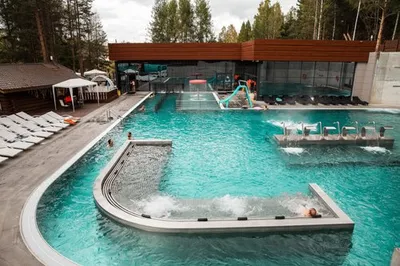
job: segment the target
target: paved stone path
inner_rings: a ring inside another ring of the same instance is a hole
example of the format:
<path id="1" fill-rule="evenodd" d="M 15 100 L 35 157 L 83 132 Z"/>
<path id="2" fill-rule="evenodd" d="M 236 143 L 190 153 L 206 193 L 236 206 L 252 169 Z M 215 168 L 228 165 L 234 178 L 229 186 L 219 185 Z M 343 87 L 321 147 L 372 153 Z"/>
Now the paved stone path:
<path id="1" fill-rule="evenodd" d="M 113 121 L 106 123 L 91 122 L 105 119 L 106 110 L 111 110 L 114 117 L 123 114 L 139 101 L 146 96 L 149 92 L 139 92 L 134 95 L 124 95 L 112 102 L 105 105 L 83 117 L 78 125 L 72 126 L 56 135 L 53 135 L 49 140 L 45 140 L 43 144 L 34 146 L 31 150 L 23 152 L 16 158 L 10 159 L 0 165 L 0 266 L 19 265 L 41 265 L 29 251 L 24 244 L 19 229 L 19 220 L 22 209 L 25 202 L 28 197 L 37 186 L 59 168 L 92 140 L 93 136 L 97 136 L 107 128 Z"/>

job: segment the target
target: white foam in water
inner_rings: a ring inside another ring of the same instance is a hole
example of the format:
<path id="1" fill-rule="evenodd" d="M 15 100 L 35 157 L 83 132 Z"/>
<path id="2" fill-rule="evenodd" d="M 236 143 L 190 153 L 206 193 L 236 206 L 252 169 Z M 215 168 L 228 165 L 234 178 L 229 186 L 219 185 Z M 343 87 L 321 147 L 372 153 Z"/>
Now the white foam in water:
<path id="1" fill-rule="evenodd" d="M 138 202 L 138 206 L 143 210 L 143 213 L 159 218 L 166 218 L 170 216 L 172 212 L 185 210 L 185 208 L 179 204 L 176 200 L 169 196 L 167 196 L 157 195 L 145 200 Z"/>
<path id="2" fill-rule="evenodd" d="M 374 108 L 372 109 L 367 109 L 368 112 L 382 112 L 394 114 L 400 114 L 400 109 L 394 109 L 378 108 Z"/>
<path id="3" fill-rule="evenodd" d="M 302 154 L 305 150 L 304 148 L 296 147 L 287 147 L 285 148 L 281 148 L 285 153 L 289 154 L 298 155 Z"/>
<path id="4" fill-rule="evenodd" d="M 364 147 L 360 147 L 364 150 L 372 153 L 390 153 L 390 151 L 383 147 L 375 146 L 366 146 Z"/>
<path id="5" fill-rule="evenodd" d="M 240 216 L 245 215 L 247 207 L 247 202 L 245 198 L 233 197 L 229 195 L 226 195 L 221 198 L 219 198 L 215 200 L 218 207 L 222 211 L 234 214 L 236 216 Z"/>
<path id="6" fill-rule="evenodd" d="M 307 123 L 303 123 L 303 126 L 301 123 L 297 123 L 292 121 L 282 121 L 268 120 L 267 122 L 277 127 L 283 128 L 283 125 L 287 126 L 285 127 L 290 127 L 295 128 L 299 131 L 301 132 L 302 130 L 302 126 L 304 127 L 308 126 L 311 131 L 317 131 L 318 129 L 318 123 L 311 124 Z"/>
<path id="7" fill-rule="evenodd" d="M 324 216 L 328 215 L 328 213 L 325 208 L 321 206 L 317 199 L 313 198 L 306 197 L 300 194 L 295 197 L 291 196 L 283 196 L 283 197 L 279 202 L 282 206 L 286 208 L 291 212 L 297 215 L 302 217 L 305 215 L 306 211 L 310 209 L 311 208 L 315 208 L 320 215 Z"/>

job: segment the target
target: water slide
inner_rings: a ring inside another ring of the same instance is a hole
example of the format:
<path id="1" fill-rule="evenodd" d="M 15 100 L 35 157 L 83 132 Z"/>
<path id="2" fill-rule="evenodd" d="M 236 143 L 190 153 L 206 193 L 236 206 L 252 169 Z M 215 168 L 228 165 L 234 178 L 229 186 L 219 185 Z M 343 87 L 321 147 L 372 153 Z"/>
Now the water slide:
<path id="1" fill-rule="evenodd" d="M 252 99 L 251 101 L 249 90 L 246 84 L 246 81 L 241 80 L 240 79 L 239 84 L 233 93 L 228 97 L 224 99 L 219 101 L 220 104 L 225 104 L 225 107 L 228 107 L 229 103 L 230 100 L 242 89 L 246 90 L 245 91 L 247 100 L 249 104 L 249 107 L 252 108 L 253 106 Z"/>

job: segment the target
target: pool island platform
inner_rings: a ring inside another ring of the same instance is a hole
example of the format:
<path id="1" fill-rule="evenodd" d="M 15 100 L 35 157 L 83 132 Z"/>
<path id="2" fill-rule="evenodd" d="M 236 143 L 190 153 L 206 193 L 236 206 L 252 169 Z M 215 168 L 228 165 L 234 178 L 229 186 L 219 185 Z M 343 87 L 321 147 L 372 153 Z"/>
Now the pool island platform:
<path id="1" fill-rule="evenodd" d="M 129 226 L 146 231 L 162 233 L 202 234 L 215 233 L 251 233 L 304 232 L 328 230 L 345 230 L 352 231 L 354 227 L 354 223 L 335 203 L 316 183 L 309 184 L 309 190 L 311 195 L 332 214 L 324 217 L 319 215 L 313 218 L 300 216 L 290 217 L 281 215 L 261 217 L 228 217 L 224 218 L 194 217 L 182 219 L 161 218 L 153 217 L 147 213 L 143 213 L 134 209 L 128 208 L 119 202 L 113 191 L 113 184 L 120 173 L 124 172 L 124 167 L 129 164 L 134 163 L 133 154 L 140 151 L 134 150 L 140 146 L 163 146 L 172 145 L 172 140 L 132 140 L 126 142 L 109 163 L 96 180 L 93 189 L 93 194 L 96 205 L 102 213 L 117 222 Z"/>
<path id="2" fill-rule="evenodd" d="M 391 137 L 362 137 L 355 135 L 350 135 L 344 136 L 337 134 L 332 134 L 327 136 L 315 135 L 310 135 L 306 136 L 302 135 L 274 135 L 274 138 L 280 146 L 296 146 L 319 145 L 349 145 L 368 146 L 393 147 L 395 139 Z"/>

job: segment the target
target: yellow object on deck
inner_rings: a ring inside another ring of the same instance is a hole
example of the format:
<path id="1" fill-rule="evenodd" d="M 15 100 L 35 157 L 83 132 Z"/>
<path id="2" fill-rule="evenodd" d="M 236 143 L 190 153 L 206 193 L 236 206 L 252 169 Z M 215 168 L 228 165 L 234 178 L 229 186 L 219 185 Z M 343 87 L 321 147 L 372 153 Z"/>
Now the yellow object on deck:
<path id="1" fill-rule="evenodd" d="M 117 93 L 118 97 L 121 96 L 121 91 L 119 90 L 117 90 Z"/>

